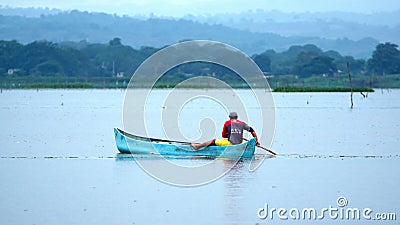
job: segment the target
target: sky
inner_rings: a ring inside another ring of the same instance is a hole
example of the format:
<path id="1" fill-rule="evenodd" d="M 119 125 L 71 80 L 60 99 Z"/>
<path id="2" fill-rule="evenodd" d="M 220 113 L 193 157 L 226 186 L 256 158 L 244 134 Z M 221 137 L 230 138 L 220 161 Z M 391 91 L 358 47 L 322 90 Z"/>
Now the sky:
<path id="1" fill-rule="evenodd" d="M 139 14 L 144 15 L 148 15 L 152 13 L 158 16 L 169 16 L 180 17 L 188 14 L 197 15 L 207 15 L 219 13 L 237 13 L 245 11 L 261 9 L 268 11 L 271 10 L 277 10 L 285 12 L 315 12 L 338 11 L 365 13 L 369 13 L 400 10 L 400 4 L 399 0 L 0 0 L 0 6 L 19 7 L 44 7 L 68 10 L 76 9 L 84 11 L 114 13 L 121 15 L 134 15 Z"/>

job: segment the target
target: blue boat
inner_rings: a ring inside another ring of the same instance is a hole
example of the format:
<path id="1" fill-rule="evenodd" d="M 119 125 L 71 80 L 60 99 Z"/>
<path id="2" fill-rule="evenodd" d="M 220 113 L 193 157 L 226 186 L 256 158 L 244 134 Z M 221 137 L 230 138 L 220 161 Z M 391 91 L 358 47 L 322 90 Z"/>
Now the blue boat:
<path id="1" fill-rule="evenodd" d="M 196 150 L 191 147 L 189 142 L 184 142 L 142 137 L 128 133 L 118 128 L 114 128 L 114 132 L 117 148 L 121 153 L 136 154 L 156 154 L 168 156 L 189 156 L 210 157 L 233 158 L 235 159 L 240 158 L 251 158 L 254 154 L 256 144 L 256 140 L 253 138 L 247 141 L 237 145 L 223 146 L 209 146 Z"/>

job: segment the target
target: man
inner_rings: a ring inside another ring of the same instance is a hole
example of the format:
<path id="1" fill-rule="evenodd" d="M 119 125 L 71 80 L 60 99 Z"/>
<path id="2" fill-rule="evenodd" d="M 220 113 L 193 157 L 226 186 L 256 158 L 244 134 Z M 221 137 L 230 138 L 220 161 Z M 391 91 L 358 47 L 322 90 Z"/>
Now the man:
<path id="1" fill-rule="evenodd" d="M 217 146 L 221 146 L 234 145 L 242 143 L 243 139 L 243 130 L 245 130 L 251 133 L 252 135 L 256 140 L 257 146 L 260 145 L 259 142 L 257 135 L 253 128 L 246 124 L 245 122 L 238 120 L 238 114 L 235 112 L 231 112 L 229 115 L 229 120 L 225 122 L 222 132 L 222 137 L 226 139 L 223 139 L 219 140 L 213 139 L 209 141 L 200 144 L 192 143 L 191 144 L 192 147 L 197 150 L 198 149 L 203 147 L 217 145 Z"/>

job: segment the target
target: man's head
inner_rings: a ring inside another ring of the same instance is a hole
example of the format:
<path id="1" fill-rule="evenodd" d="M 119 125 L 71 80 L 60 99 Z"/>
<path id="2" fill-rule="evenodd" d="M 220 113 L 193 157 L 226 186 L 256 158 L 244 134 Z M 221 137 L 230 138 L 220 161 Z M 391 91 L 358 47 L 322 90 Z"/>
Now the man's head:
<path id="1" fill-rule="evenodd" d="M 229 118 L 232 119 L 237 119 L 238 118 L 238 114 L 235 112 L 230 112 L 229 114 Z"/>

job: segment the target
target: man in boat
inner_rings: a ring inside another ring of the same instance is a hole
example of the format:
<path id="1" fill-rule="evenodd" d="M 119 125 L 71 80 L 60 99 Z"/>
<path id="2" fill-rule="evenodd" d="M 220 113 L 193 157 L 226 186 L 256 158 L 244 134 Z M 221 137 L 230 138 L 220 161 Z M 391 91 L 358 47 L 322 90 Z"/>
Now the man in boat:
<path id="1" fill-rule="evenodd" d="M 199 144 L 195 143 L 191 143 L 191 146 L 196 150 L 203 147 L 216 145 L 217 146 L 221 146 L 234 145 L 242 143 L 243 139 L 243 130 L 245 130 L 251 133 L 252 135 L 256 140 L 257 146 L 260 145 L 257 135 L 253 128 L 246 124 L 245 122 L 238 120 L 238 114 L 235 112 L 230 112 L 229 116 L 229 120 L 225 122 L 223 128 L 222 132 L 222 136 L 224 139 L 219 140 L 213 139 L 209 141 L 202 143 Z"/>

